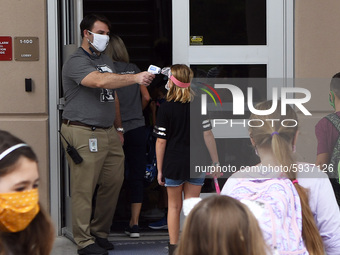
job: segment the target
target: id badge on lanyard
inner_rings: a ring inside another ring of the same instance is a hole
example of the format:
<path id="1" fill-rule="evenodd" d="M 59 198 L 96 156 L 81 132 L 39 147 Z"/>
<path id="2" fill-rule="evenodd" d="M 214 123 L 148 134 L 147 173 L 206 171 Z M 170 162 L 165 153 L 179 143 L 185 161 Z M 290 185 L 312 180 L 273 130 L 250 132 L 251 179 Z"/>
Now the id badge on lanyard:
<path id="1" fill-rule="evenodd" d="M 98 146 L 97 139 L 94 134 L 94 132 L 92 132 L 92 136 L 89 140 L 89 148 L 90 152 L 97 152 L 98 150 Z"/>

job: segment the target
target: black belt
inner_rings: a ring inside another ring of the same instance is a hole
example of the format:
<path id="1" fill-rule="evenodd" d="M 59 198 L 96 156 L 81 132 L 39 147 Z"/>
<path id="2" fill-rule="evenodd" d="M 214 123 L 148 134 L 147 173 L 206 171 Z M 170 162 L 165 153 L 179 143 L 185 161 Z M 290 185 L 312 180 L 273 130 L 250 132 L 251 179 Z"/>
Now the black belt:
<path id="1" fill-rule="evenodd" d="M 101 129 L 108 129 L 112 127 L 113 126 L 105 127 L 97 126 L 93 125 L 89 125 L 81 122 L 76 121 L 72 121 L 65 119 L 64 120 L 63 118 L 62 123 L 69 125 L 81 126 L 91 128 L 93 130 L 98 128 Z"/>

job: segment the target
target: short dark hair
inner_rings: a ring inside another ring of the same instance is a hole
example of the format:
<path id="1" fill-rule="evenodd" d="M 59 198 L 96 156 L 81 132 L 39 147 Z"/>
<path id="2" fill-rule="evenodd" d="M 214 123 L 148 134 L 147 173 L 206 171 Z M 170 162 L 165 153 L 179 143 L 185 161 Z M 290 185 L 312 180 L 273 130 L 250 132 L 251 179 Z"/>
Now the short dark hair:
<path id="1" fill-rule="evenodd" d="M 84 35 L 84 30 L 92 30 L 93 26 L 96 21 L 100 21 L 104 23 L 108 26 L 108 27 L 111 32 L 111 23 L 105 16 L 96 14 L 89 14 L 84 17 L 80 24 L 81 36 L 83 39 Z"/>
<path id="2" fill-rule="evenodd" d="M 340 98 L 340 72 L 339 72 L 335 74 L 332 78 L 330 85 L 330 90 L 334 92 L 335 95 L 339 98 Z"/>

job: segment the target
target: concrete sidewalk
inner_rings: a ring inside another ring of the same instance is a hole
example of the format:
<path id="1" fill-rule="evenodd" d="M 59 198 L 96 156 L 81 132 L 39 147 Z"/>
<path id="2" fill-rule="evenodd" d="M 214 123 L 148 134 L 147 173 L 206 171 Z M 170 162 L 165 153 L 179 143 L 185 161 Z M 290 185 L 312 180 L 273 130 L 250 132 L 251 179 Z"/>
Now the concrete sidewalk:
<path id="1" fill-rule="evenodd" d="M 108 253 L 111 254 L 130 254 L 134 255 L 141 254 L 156 254 L 154 255 L 163 254 L 167 254 L 168 233 L 167 230 L 154 230 L 156 231 L 141 232 L 141 238 L 131 238 L 123 233 L 111 233 L 108 239 L 111 242 L 115 245 L 116 249 Z M 77 255 L 77 247 L 75 243 L 68 238 L 63 236 L 56 237 L 53 249 L 51 255 Z"/>

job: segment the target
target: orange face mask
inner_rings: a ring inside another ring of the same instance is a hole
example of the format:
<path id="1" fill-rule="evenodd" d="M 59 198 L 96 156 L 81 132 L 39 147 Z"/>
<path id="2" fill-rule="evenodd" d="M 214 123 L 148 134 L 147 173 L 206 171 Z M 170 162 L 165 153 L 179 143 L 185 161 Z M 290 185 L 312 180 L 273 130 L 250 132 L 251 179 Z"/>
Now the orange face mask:
<path id="1" fill-rule="evenodd" d="M 31 222 L 37 214 L 39 212 L 40 208 L 38 203 L 39 199 L 38 189 L 36 188 L 27 191 L 8 193 L 4 193 L 0 194 L 0 230 L 6 232 L 18 232 L 24 230 Z"/>

